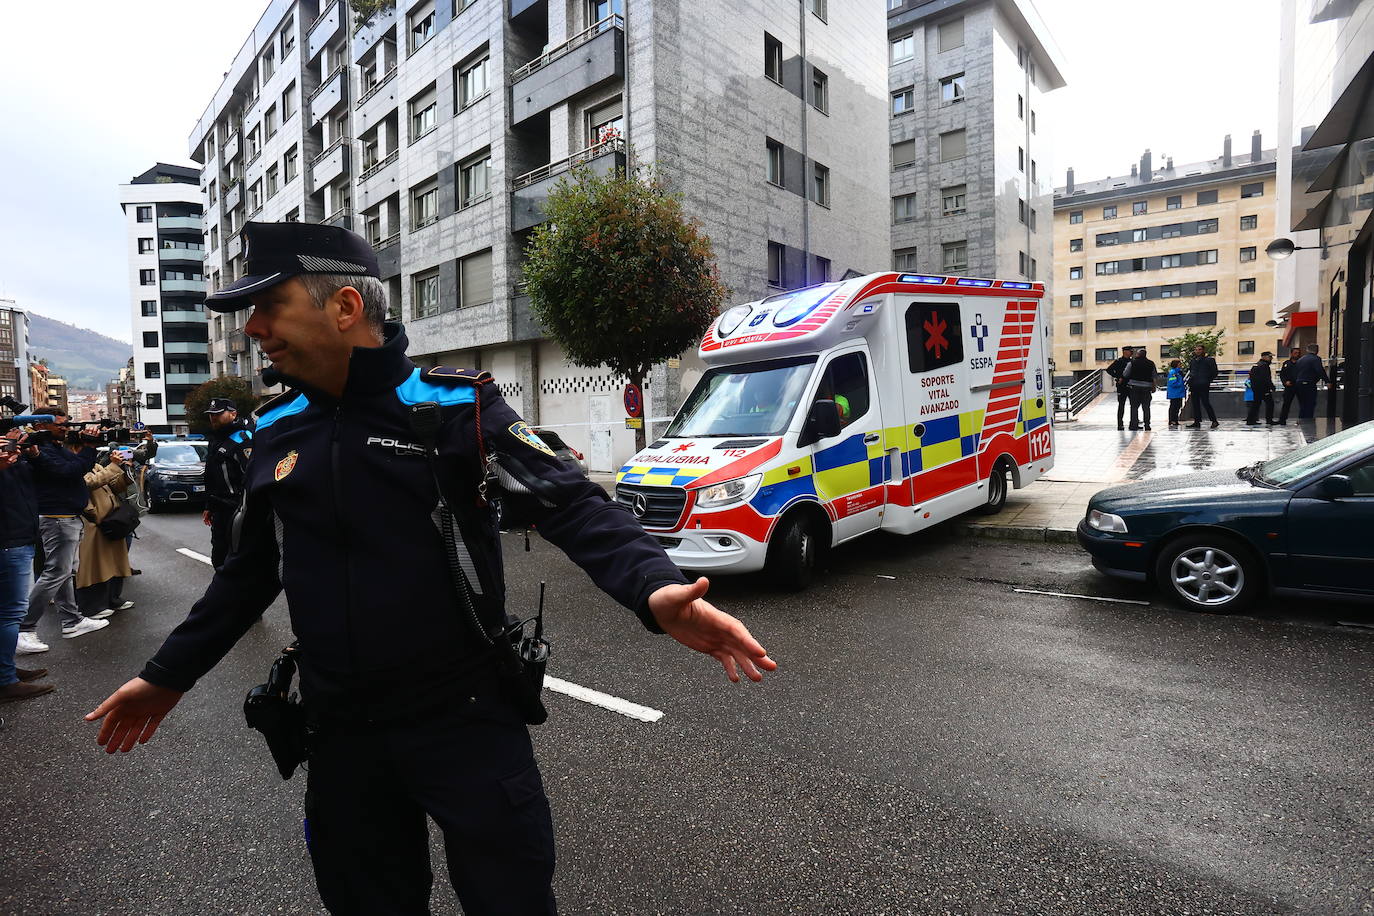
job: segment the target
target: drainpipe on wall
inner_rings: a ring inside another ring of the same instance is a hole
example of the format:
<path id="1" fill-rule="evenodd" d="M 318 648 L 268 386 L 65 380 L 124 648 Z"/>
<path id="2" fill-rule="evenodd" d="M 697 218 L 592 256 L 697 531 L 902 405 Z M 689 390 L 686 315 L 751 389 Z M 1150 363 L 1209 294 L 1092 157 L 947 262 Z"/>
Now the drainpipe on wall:
<path id="1" fill-rule="evenodd" d="M 802 286 L 810 286 L 810 242 L 809 219 L 810 208 L 809 191 L 812 184 L 805 179 L 815 176 L 807 174 L 807 166 L 814 168 L 815 164 L 810 161 L 808 149 L 809 117 L 807 95 L 808 90 L 806 44 L 807 9 L 805 3 L 798 3 L 800 28 L 799 51 L 802 81 L 801 90 L 801 151 L 803 158 L 802 225 L 802 251 L 803 255 Z"/>

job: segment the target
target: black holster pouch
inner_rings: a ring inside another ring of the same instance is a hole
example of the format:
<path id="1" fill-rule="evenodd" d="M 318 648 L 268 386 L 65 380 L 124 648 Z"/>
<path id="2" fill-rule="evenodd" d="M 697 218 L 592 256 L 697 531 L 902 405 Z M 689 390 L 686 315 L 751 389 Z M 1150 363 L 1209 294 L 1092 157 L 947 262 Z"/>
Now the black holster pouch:
<path id="1" fill-rule="evenodd" d="M 296 656 L 299 651 L 297 643 L 283 649 L 282 655 L 272 664 L 267 683 L 251 688 L 244 701 L 244 714 L 248 726 L 262 733 L 283 779 L 290 779 L 296 769 L 308 756 L 306 737 L 306 720 L 303 706 L 297 694 L 291 692 L 291 684 L 297 669 Z"/>

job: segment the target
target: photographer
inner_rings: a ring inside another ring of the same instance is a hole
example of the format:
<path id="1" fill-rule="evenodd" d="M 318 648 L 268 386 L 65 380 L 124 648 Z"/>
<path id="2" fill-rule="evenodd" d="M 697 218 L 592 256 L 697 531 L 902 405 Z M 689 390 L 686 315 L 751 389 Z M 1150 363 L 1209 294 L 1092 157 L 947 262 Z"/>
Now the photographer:
<path id="1" fill-rule="evenodd" d="M 122 610 L 133 607 L 133 602 L 123 600 L 122 592 L 125 579 L 133 574 L 129 560 L 129 537 L 120 532 L 118 537 L 111 537 L 99 527 L 117 509 L 125 504 L 124 495 L 132 485 L 129 473 L 137 453 L 127 448 L 116 447 L 110 451 L 108 463 L 95 468 L 84 477 L 90 492 L 90 500 L 84 511 L 84 532 L 80 547 L 75 593 L 79 611 L 89 619 L 103 620 Z M 136 509 L 125 510 L 136 515 Z"/>
<path id="2" fill-rule="evenodd" d="M 89 491 L 84 478 L 95 464 L 100 436 L 69 432 L 65 423 L 68 414 L 58 407 L 46 411 L 55 417 L 55 422 L 35 424 L 40 432 L 47 432 L 50 438 L 30 453 L 37 503 L 39 534 L 43 548 L 43 569 L 30 593 L 28 612 L 20 626 L 18 652 L 45 652 L 49 647 L 37 637 L 37 624 L 51 602 L 56 604 L 61 618 L 61 635 L 65 640 L 108 627 L 108 621 L 87 618 L 80 613 L 75 601 L 74 582 L 83 528 L 82 514 L 89 500 Z"/>
<path id="3" fill-rule="evenodd" d="M 28 597 L 32 582 L 34 546 L 38 537 L 37 499 L 28 462 L 20 454 L 22 432 L 15 427 L 0 437 L 0 703 L 31 698 L 52 691 L 53 685 L 29 683 L 44 676 L 47 670 L 16 668 L 14 663 L 19 627 L 28 607 Z"/>
<path id="4" fill-rule="evenodd" d="M 225 655 L 284 588 L 299 646 L 300 688 L 310 722 L 306 807 L 310 853 L 324 906 L 334 913 L 427 913 L 431 881 L 426 814 L 444 831 L 450 877 L 465 912 L 471 915 L 554 913 L 552 818 L 525 723 L 539 721 L 495 640 L 507 639 L 503 573 L 493 491 L 504 476 L 505 509 L 538 521 L 540 534 L 566 552 L 602 589 L 636 613 L 645 626 L 717 659 L 733 682 L 777 667 L 740 622 L 705 601 L 706 579 L 689 584 L 655 541 L 599 487 L 568 468 L 521 422 L 486 373 L 417 368 L 407 357 L 402 325 L 384 322 L 387 304 L 374 250 L 364 239 L 342 228 L 311 223 L 246 223 L 246 276 L 209 297 L 210 309 L 254 309 L 244 328 L 274 364 L 263 380 L 292 386 L 260 409 L 245 494 L 228 558 L 188 616 L 144 668 L 85 718 L 103 721 L 97 741 L 111 754 L 147 741 L 188 689 Z M 413 634 L 378 653 L 378 634 L 392 627 Z"/>

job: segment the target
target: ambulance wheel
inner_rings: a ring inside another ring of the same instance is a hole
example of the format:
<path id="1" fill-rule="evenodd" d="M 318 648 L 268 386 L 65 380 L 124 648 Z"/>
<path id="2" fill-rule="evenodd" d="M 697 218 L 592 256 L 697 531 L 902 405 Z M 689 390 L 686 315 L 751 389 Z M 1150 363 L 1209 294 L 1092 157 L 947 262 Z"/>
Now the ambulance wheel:
<path id="1" fill-rule="evenodd" d="M 979 510 L 983 514 L 991 515 L 1000 512 L 1006 503 L 1008 488 L 1008 473 L 1009 469 L 1005 461 L 999 460 L 996 464 L 987 481 L 987 490 L 986 501 Z"/>
<path id="2" fill-rule="evenodd" d="M 791 591 L 804 590 L 812 581 L 817 565 L 819 542 L 813 526 L 803 515 L 795 514 L 785 519 L 773 536 L 766 565 L 771 578 L 778 586 Z"/>

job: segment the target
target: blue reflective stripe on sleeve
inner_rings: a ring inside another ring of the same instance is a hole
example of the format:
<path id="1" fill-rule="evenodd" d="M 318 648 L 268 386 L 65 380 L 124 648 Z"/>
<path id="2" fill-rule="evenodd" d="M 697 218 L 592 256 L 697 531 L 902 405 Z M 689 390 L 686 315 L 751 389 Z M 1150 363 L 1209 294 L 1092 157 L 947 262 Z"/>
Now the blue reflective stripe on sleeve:
<path id="1" fill-rule="evenodd" d="M 247 430 L 238 430 L 230 435 L 230 439 L 236 442 L 243 443 L 250 440 L 251 436 Z"/>
<path id="2" fill-rule="evenodd" d="M 444 385 L 427 382 L 421 378 L 422 369 L 416 368 L 406 380 L 396 388 L 397 397 L 404 404 L 410 406 L 426 402 L 435 402 L 442 406 L 451 406 L 475 402 L 475 388 L 468 384 L 452 385 Z"/>
<path id="3" fill-rule="evenodd" d="M 306 410 L 309 406 L 308 398 L 303 394 L 298 394 L 296 398 L 285 404 L 271 410 L 259 417 L 257 424 L 257 431 L 260 432 L 282 418 L 300 413 Z"/>

